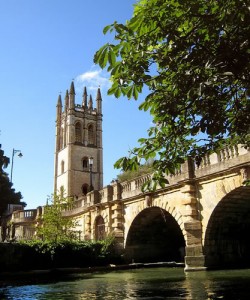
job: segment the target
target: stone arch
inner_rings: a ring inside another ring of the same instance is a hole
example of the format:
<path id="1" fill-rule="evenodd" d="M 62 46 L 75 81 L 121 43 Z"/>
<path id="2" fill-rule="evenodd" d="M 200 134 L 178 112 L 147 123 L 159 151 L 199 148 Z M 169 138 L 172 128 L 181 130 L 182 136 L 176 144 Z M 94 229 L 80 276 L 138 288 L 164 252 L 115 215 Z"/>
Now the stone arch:
<path id="1" fill-rule="evenodd" d="M 186 242 L 186 232 L 184 226 L 184 224 L 181 213 L 178 211 L 177 210 L 175 206 L 171 206 L 168 201 L 166 201 L 162 204 L 158 206 L 164 209 L 175 219 L 179 226 L 181 230 L 185 240 Z"/>
<path id="2" fill-rule="evenodd" d="M 133 221 L 137 216 L 138 214 L 148 207 L 158 207 L 165 210 L 175 219 L 179 226 L 181 230 L 185 240 L 185 242 L 187 242 L 187 238 L 186 231 L 184 227 L 184 223 L 182 214 L 179 212 L 175 206 L 170 205 L 169 201 L 166 201 L 160 197 L 157 199 L 150 199 L 150 204 L 148 201 L 148 197 L 146 194 L 145 198 L 135 205 L 135 207 L 132 206 L 129 213 L 130 217 L 130 219 L 125 221 L 126 226 L 127 230 L 125 230 L 125 239 L 124 243 L 126 244 L 128 229 L 131 225 Z"/>
<path id="3" fill-rule="evenodd" d="M 181 229 L 178 223 L 172 215 L 167 211 L 158 206 L 150 206 L 152 207 L 147 207 L 140 211 L 133 220 L 129 229 L 128 232 L 125 244 L 125 256 L 128 261 L 144 262 L 167 261 L 184 261 L 185 244 L 185 240 Z"/>
<path id="4" fill-rule="evenodd" d="M 249 236 L 250 228 L 250 187 L 242 186 L 231 191 L 225 196 L 220 201 L 214 209 L 209 219 L 205 234 L 204 247 L 205 261 L 206 267 L 211 268 L 250 267 L 250 259 L 249 255 L 250 251 L 250 240 Z"/>

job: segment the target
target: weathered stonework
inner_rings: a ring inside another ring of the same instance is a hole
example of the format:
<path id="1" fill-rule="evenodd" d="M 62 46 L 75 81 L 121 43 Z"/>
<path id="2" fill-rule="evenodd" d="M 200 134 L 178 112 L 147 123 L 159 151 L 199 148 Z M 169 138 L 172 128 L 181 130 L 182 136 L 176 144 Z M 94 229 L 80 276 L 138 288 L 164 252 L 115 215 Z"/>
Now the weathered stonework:
<path id="1" fill-rule="evenodd" d="M 180 232 L 185 243 L 185 271 L 202 270 L 210 265 L 215 265 L 225 256 L 224 262 L 228 262 L 236 250 L 245 253 L 248 249 L 246 244 L 230 239 L 230 235 L 237 237 L 238 232 L 233 233 L 237 227 L 244 231 L 243 225 L 250 226 L 250 188 L 243 185 L 250 176 L 250 151 L 238 145 L 224 149 L 219 153 L 205 156 L 198 168 L 191 159 L 184 163 L 176 174 L 168 177 L 169 184 L 164 188 L 159 188 L 153 193 L 143 193 L 140 188 L 150 178 L 150 174 L 122 183 L 116 181 L 106 187 L 102 188 L 102 137 L 101 124 L 102 120 L 100 94 L 97 98 L 97 109 L 93 109 L 92 104 L 87 105 L 85 93 L 82 107 L 75 107 L 73 90 L 65 101 L 66 108 L 63 114 L 62 106 L 58 100 L 57 116 L 55 174 L 55 190 L 64 185 L 67 195 L 75 197 L 74 205 L 68 210 L 64 212 L 64 216 L 75 218 L 78 222 L 78 227 L 74 229 L 78 232 L 81 239 L 91 240 L 103 237 L 103 231 L 107 235 L 112 234 L 117 240 L 120 251 L 124 250 L 133 232 L 135 242 L 138 237 L 138 244 L 130 244 L 130 252 L 136 251 L 139 244 L 144 245 L 148 237 L 143 235 L 148 226 L 154 226 L 155 219 L 150 219 L 151 215 L 162 220 L 159 226 L 165 226 L 166 233 L 169 228 Z M 25 234 L 31 226 L 39 226 L 38 220 L 42 213 L 42 208 L 35 213 L 13 213 L 11 221 L 16 230 L 16 238 L 20 235 L 25 238 Z M 88 166 L 84 168 L 83 159 L 94 156 L 93 179 L 94 190 L 83 194 L 82 183 L 90 184 L 90 175 Z M 88 132 L 87 128 L 91 124 L 95 127 L 94 144 L 87 144 Z M 82 143 L 76 142 L 76 125 L 78 121 L 82 124 L 81 130 Z M 144 252 L 156 251 L 149 242 Z M 166 244 L 166 251 L 172 250 L 170 245 Z M 178 252 L 184 249 L 173 249 Z M 79 171 L 79 165 L 83 168 Z M 63 169 L 62 160 L 65 164 Z"/>
<path id="2" fill-rule="evenodd" d="M 145 182 L 137 180 L 121 184 L 117 182 L 98 191 L 92 191 L 82 198 L 77 199 L 75 208 L 65 212 L 65 215 L 79 220 L 79 227 L 75 229 L 80 232 L 81 239 L 96 239 L 96 221 L 100 216 L 103 220 L 106 235 L 113 234 L 117 240 L 121 250 L 126 246 L 126 242 L 135 221 L 141 213 L 158 207 L 164 213 L 163 217 L 168 215 L 176 221 L 183 235 L 185 242 L 185 271 L 202 270 L 209 264 L 222 259 L 216 254 L 218 241 L 210 224 L 219 224 L 223 218 L 233 213 L 234 218 L 242 218 L 243 213 L 249 210 L 250 194 L 250 187 L 241 186 L 243 182 L 249 176 L 250 152 L 246 150 L 239 157 L 233 157 L 230 162 L 217 162 L 212 157 L 213 165 L 208 165 L 200 169 L 195 169 L 193 173 L 184 168 L 185 172 L 169 178 L 170 185 L 163 189 L 159 189 L 153 193 L 142 193 L 139 182 Z M 12 223 L 16 224 L 17 232 L 21 233 L 20 227 L 29 225 L 26 218 L 19 220 L 17 214 L 12 214 Z M 225 256 L 229 259 L 233 254 L 233 245 L 227 244 Z M 141 220 L 142 231 L 146 223 Z M 184 177 L 191 173 L 193 178 Z M 225 241 L 221 240 L 221 243 L 229 243 Z M 36 222 L 35 216 L 32 222 Z M 239 219 L 241 223 L 245 220 Z"/>

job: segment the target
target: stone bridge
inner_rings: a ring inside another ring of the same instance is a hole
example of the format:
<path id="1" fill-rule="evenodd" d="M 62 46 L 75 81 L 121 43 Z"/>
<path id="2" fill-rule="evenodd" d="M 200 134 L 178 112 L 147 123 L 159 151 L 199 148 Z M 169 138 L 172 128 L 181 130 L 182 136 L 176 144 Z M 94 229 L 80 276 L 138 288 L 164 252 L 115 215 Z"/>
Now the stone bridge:
<path id="1" fill-rule="evenodd" d="M 250 178 L 250 151 L 238 145 L 225 149 L 219 153 L 207 156 L 203 159 L 202 164 L 198 167 L 190 160 L 183 164 L 180 170 L 173 176 L 168 176 L 169 184 L 164 188 L 151 193 L 144 193 L 140 190 L 144 182 L 150 179 L 150 174 L 124 183 L 115 182 L 99 191 L 91 191 L 86 197 L 76 200 L 73 207 L 64 213 L 65 217 L 72 217 L 78 220 L 78 226 L 77 230 L 82 239 L 101 239 L 109 234 L 114 235 L 120 248 L 124 252 L 124 256 L 127 262 L 143 262 L 168 261 L 185 262 L 185 271 L 198 270 L 209 268 L 250 267 L 250 240 L 249 236 L 250 226 L 250 187 L 243 184 Z"/>

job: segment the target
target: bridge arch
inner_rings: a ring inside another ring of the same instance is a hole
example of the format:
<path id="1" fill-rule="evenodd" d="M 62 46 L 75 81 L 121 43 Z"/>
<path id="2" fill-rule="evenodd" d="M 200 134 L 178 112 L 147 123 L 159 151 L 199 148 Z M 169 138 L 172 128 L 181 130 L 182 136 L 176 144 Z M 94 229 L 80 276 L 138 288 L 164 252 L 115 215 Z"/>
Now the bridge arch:
<path id="1" fill-rule="evenodd" d="M 184 262 L 185 240 L 181 228 L 176 220 L 167 210 L 157 206 L 152 206 L 142 209 L 136 216 L 131 224 L 130 228 L 129 228 L 125 244 L 125 255 L 128 262 L 145 262 L 168 261 Z"/>
<path id="2" fill-rule="evenodd" d="M 206 267 L 211 268 L 248 267 L 250 267 L 250 240 L 249 236 L 250 228 L 250 187 L 243 186 L 236 188 L 222 198 L 213 211 L 208 222 L 205 234 L 204 246 L 205 262 Z"/>

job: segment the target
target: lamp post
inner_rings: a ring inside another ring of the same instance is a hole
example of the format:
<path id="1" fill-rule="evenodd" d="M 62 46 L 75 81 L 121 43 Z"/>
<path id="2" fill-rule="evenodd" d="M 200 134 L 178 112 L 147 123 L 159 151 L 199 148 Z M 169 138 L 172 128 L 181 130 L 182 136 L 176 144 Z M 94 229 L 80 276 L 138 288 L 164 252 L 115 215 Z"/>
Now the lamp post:
<path id="1" fill-rule="evenodd" d="M 14 160 L 14 155 L 17 153 L 19 153 L 18 156 L 20 159 L 23 155 L 21 152 L 21 150 L 17 150 L 13 148 L 12 154 L 11 167 L 11 183 L 12 181 L 13 170 Z"/>
<path id="2" fill-rule="evenodd" d="M 90 178 L 90 184 L 89 191 L 90 193 L 93 189 L 93 184 L 92 181 L 93 183 L 92 177 L 92 173 L 93 161 L 93 157 L 89 157 L 89 164 Z"/>

